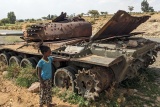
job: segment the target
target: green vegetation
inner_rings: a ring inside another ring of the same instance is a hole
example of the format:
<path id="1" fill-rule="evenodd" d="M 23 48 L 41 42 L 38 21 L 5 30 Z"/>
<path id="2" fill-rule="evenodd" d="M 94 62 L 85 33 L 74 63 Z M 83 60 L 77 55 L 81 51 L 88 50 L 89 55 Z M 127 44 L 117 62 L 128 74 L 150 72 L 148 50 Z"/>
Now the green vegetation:
<path id="1" fill-rule="evenodd" d="M 134 8 L 133 6 L 128 6 L 129 11 L 131 12 L 135 9 Z"/>
<path id="2" fill-rule="evenodd" d="M 56 87 L 54 87 L 53 89 L 53 93 L 54 97 L 55 95 L 65 102 L 67 102 L 71 104 L 76 104 L 77 105 L 78 103 L 79 107 L 88 107 L 90 102 L 84 99 L 83 97 L 71 92 L 64 90 L 62 90 Z"/>
<path id="3" fill-rule="evenodd" d="M 15 12 L 9 12 L 7 16 L 8 19 L 10 24 L 15 24 L 16 18 L 15 14 L 13 13 Z"/>
<path id="4" fill-rule="evenodd" d="M 133 89 L 137 91 L 132 95 L 130 95 L 126 97 L 127 101 L 126 100 L 126 105 L 132 105 L 134 104 L 136 106 L 142 106 L 146 105 L 150 107 L 158 107 L 160 104 L 160 102 L 156 102 L 158 101 L 156 100 L 159 95 L 160 97 L 160 90 L 159 83 L 158 85 L 155 81 L 157 77 L 158 78 L 160 75 L 156 74 L 154 71 L 154 69 L 148 69 L 144 70 L 140 70 L 140 75 L 130 80 L 126 80 L 122 82 L 121 87 L 129 89 Z"/>
<path id="5" fill-rule="evenodd" d="M 92 14 L 91 15 L 94 19 L 95 21 L 95 18 L 99 16 L 99 14 L 98 10 L 90 10 L 89 9 L 88 14 Z"/>
<path id="6" fill-rule="evenodd" d="M 38 81 L 38 77 L 36 76 L 35 69 L 34 69 L 30 66 L 29 66 L 25 68 L 21 68 L 18 66 L 14 64 L 10 66 L 7 68 L 8 73 L 5 77 L 11 80 L 15 80 L 13 81 L 18 85 L 23 87 L 27 87 L 27 89 L 30 85 L 31 87 L 31 84 L 37 81 Z"/>
<path id="7" fill-rule="evenodd" d="M 37 78 L 35 71 L 36 73 L 35 69 L 34 69 L 30 66 L 26 67 L 28 68 L 22 68 L 21 71 L 16 79 L 16 84 L 20 86 L 27 87 L 31 86 L 31 84 L 38 81 L 38 76 Z"/>
<path id="8" fill-rule="evenodd" d="M 153 7 L 150 7 L 148 1 L 147 0 L 143 0 L 141 3 L 141 10 L 144 12 L 154 12 L 154 11 Z"/>
<path id="9" fill-rule="evenodd" d="M 4 41 L 6 41 L 8 43 L 13 43 L 16 42 L 21 41 L 23 40 L 19 37 L 9 36 L 5 37 L 4 36 Z"/>

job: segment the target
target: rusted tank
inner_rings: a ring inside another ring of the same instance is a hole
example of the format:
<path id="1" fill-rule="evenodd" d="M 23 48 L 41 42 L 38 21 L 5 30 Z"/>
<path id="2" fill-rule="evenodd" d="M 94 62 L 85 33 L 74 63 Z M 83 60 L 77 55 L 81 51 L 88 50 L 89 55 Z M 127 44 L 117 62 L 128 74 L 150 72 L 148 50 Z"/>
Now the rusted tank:
<path id="1" fill-rule="evenodd" d="M 48 23 L 43 23 L 31 25 L 31 27 L 26 29 L 24 32 L 18 33 L 1 33 L 0 35 L 21 35 L 19 36 L 24 35 L 21 38 L 26 41 L 33 42 L 42 41 L 49 41 L 58 40 L 74 38 L 86 37 L 90 37 L 92 34 L 92 28 L 91 23 L 90 23 L 86 21 L 82 18 L 80 16 L 70 19 L 66 17 L 66 13 L 64 13 L 62 12 L 60 16 Z"/>
<path id="2" fill-rule="evenodd" d="M 65 59 L 60 62 L 54 62 L 53 67 L 56 69 L 54 73 L 54 82 L 55 86 L 69 90 L 77 93 L 89 99 L 94 99 L 99 96 L 99 93 L 107 89 L 114 83 L 119 83 L 127 78 L 132 78 L 137 75 L 140 68 L 145 68 L 154 63 L 156 59 L 158 48 L 157 43 L 150 40 L 134 36 L 143 32 L 131 32 L 135 29 L 141 24 L 148 20 L 150 16 L 135 17 L 131 16 L 127 13 L 125 11 L 119 10 L 96 34 L 91 36 L 91 25 L 87 22 L 80 18 L 76 17 L 71 21 L 67 19 L 65 13 L 63 13 L 56 19 L 52 22 L 47 24 L 35 25 L 31 26 L 31 28 L 25 31 L 23 38 L 26 41 L 32 41 L 25 44 L 21 42 L 17 43 L 14 45 L 6 45 L 0 46 L 0 60 L 9 65 L 13 62 L 20 66 L 25 67 L 27 63 L 35 67 L 38 61 L 42 55 L 38 51 L 38 45 L 43 42 L 43 44 L 51 47 L 52 53 L 52 57 L 56 58 Z M 56 40 L 60 38 L 60 41 L 49 41 L 52 40 Z M 74 39 L 71 37 L 76 37 Z M 65 39 L 70 38 L 72 39 Z"/>
<path id="3" fill-rule="evenodd" d="M 94 99 L 99 96 L 99 93 L 108 88 L 114 83 L 119 83 L 127 78 L 132 78 L 137 75 L 140 68 L 145 68 L 152 64 L 156 61 L 157 51 L 157 43 L 150 40 L 133 36 L 142 33 L 138 32 L 130 33 L 135 29 L 141 24 L 148 20 L 150 16 L 136 17 L 131 16 L 124 11 L 120 10 L 94 35 L 92 35 L 89 42 L 85 42 L 85 41 L 75 45 L 67 45 L 53 51 L 52 53 L 53 57 L 57 57 L 70 60 L 64 65 L 59 64 L 55 73 L 54 78 L 55 85 L 58 87 L 65 88 L 72 91 L 77 92 L 85 97 L 89 99 Z"/>

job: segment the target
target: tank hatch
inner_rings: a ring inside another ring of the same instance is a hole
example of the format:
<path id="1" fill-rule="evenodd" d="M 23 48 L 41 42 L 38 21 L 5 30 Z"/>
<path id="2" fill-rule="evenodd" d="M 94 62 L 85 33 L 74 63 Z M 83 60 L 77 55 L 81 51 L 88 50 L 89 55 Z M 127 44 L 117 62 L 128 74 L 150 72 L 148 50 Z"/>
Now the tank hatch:
<path id="1" fill-rule="evenodd" d="M 149 16 L 136 17 L 132 16 L 126 12 L 122 10 L 119 10 L 119 12 L 118 10 L 116 14 L 115 12 L 115 15 L 103 26 L 95 35 L 91 36 L 91 39 L 92 41 L 102 39 L 113 37 L 116 37 L 126 35 L 124 36 L 128 35 L 141 24 L 148 20 L 151 17 Z M 136 34 L 138 34 L 137 32 Z"/>

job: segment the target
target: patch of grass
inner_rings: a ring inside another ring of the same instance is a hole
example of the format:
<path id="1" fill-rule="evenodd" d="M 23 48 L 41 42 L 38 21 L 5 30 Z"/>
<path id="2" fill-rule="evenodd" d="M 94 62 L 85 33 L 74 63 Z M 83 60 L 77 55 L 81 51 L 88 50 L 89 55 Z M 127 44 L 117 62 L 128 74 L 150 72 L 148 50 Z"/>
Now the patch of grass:
<path id="1" fill-rule="evenodd" d="M 160 96 L 160 90 L 159 85 L 155 83 L 156 76 L 157 77 L 159 76 L 152 70 L 154 69 L 145 69 L 147 70 L 141 69 L 140 72 L 139 76 L 136 77 L 132 79 L 123 81 L 120 86 L 127 89 L 131 89 L 138 90 L 132 95 L 130 95 L 126 96 L 127 101 L 126 104 L 127 105 L 142 106 L 146 105 L 150 107 L 158 107 L 158 105 L 156 101 L 157 96 Z"/>
<path id="2" fill-rule="evenodd" d="M 27 89 L 30 85 L 31 87 L 31 84 L 38 81 L 38 77 L 36 76 L 35 69 L 32 68 L 32 67 L 28 67 L 26 68 L 22 68 L 21 72 L 20 73 L 16 79 L 16 84 L 20 86 L 27 87 Z"/>
<path id="3" fill-rule="evenodd" d="M 9 43 L 12 43 L 20 41 L 22 41 L 18 35 L 18 37 L 14 36 L 8 36 L 4 38 L 4 42 L 5 41 Z"/>
<path id="4" fill-rule="evenodd" d="M 38 77 L 36 76 L 35 69 L 34 70 L 31 66 L 25 67 L 27 68 L 22 68 L 16 65 L 17 64 L 12 64 L 10 67 L 9 65 L 7 69 L 8 73 L 5 77 L 8 79 L 16 80 L 15 81 L 15 83 L 20 86 L 25 87 L 29 88 L 27 87 L 31 86 L 31 84 L 38 81 Z"/>
<path id="5" fill-rule="evenodd" d="M 15 64 L 10 65 L 12 66 L 8 66 L 6 70 L 8 71 L 8 73 L 5 77 L 9 79 L 12 79 L 17 78 L 18 74 L 19 76 L 19 71 L 21 71 L 21 68 Z"/>
<path id="6" fill-rule="evenodd" d="M 56 87 L 54 87 L 53 90 L 53 95 L 55 95 L 65 102 L 67 102 L 71 104 L 78 104 L 79 107 L 88 107 L 90 103 L 90 102 L 86 100 L 81 96 L 78 95 L 78 94 L 67 91 L 63 91 Z"/>

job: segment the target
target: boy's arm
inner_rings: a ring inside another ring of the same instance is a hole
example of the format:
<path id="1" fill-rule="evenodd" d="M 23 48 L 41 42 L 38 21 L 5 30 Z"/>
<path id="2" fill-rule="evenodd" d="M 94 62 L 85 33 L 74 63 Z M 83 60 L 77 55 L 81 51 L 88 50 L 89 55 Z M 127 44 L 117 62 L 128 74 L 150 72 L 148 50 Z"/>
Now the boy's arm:
<path id="1" fill-rule="evenodd" d="M 55 58 L 54 57 L 53 62 L 60 61 L 67 61 L 65 59 Z"/>

